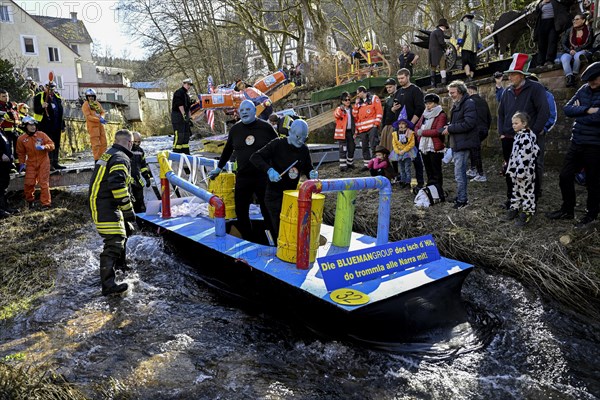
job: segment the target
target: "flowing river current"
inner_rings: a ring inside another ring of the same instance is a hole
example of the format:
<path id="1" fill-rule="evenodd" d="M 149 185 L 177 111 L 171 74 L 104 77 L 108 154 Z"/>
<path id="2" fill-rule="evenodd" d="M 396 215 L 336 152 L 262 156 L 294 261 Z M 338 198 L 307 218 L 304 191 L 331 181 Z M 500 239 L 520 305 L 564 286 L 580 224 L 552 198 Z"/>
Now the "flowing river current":
<path id="1" fill-rule="evenodd" d="M 41 301 L 41 306 L 3 326 L 0 335 L 0 357 L 24 352 L 28 361 L 48 365 L 92 398 L 99 398 L 98 386 L 111 387 L 115 398 L 164 399 L 597 399 L 600 394 L 600 329 L 561 313 L 555 304 L 548 303 L 513 279 L 475 269 L 465 281 L 462 294 L 471 320 L 437 341 L 405 344 L 391 352 L 362 348 L 354 344 L 324 339 L 283 318 L 223 297 L 203 282 L 193 269 L 168 251 L 160 237 L 146 233 L 133 236 L 127 245 L 133 271 L 119 276 L 133 287 L 124 298 L 105 298 L 100 295 L 98 265 L 102 242 L 91 224 L 71 241 L 70 249 L 55 256 L 60 269 L 55 288 Z"/>

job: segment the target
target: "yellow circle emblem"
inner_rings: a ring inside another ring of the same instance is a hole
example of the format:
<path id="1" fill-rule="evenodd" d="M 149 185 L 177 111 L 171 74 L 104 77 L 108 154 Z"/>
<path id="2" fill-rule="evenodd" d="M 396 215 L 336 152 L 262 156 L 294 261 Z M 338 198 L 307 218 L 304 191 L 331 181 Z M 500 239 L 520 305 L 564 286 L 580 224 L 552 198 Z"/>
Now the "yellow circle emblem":
<path id="1" fill-rule="evenodd" d="M 369 302 L 370 300 L 369 296 L 366 294 L 354 289 L 342 288 L 343 289 L 338 289 L 330 293 L 331 300 L 336 303 L 349 306 L 355 306 L 365 304 Z"/>

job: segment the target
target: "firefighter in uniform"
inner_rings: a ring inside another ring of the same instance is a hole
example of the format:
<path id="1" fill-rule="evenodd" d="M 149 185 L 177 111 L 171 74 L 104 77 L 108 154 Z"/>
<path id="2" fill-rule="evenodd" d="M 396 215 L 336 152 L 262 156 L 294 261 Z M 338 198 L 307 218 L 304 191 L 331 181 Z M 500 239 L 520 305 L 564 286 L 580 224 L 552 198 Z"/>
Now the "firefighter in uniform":
<path id="1" fill-rule="evenodd" d="M 34 118 L 38 123 L 38 128 L 42 131 L 46 133 L 55 144 L 55 149 L 48 155 L 50 156 L 51 170 L 56 170 L 65 169 L 65 167 L 59 164 L 59 156 L 62 131 L 66 128 L 63 118 L 63 109 L 62 100 L 59 94 L 55 92 L 56 84 L 52 81 L 45 82 L 44 90 L 36 94 L 34 98 Z"/>
<path id="2" fill-rule="evenodd" d="M 17 105 L 14 103 L 9 101 L 9 94 L 5 89 L 0 89 L 0 130 L 2 130 L 5 139 L 9 141 L 12 148 L 13 155 L 16 155 L 16 145 L 18 137 L 21 133 L 18 128 L 20 121 Z M 11 170 L 15 171 L 11 161 Z M 14 163 L 18 163 L 18 161 L 14 159 Z"/>
<path id="3" fill-rule="evenodd" d="M 142 138 L 140 132 L 133 132 L 133 144 L 131 151 L 133 155 L 131 158 L 131 173 L 132 179 L 131 190 L 133 197 L 133 205 L 135 213 L 141 213 L 146 211 L 144 199 L 144 187 L 151 187 L 151 175 L 145 157 L 145 152 L 140 146 Z"/>
<path id="4" fill-rule="evenodd" d="M 190 114 L 191 101 L 188 92 L 193 85 L 192 79 L 188 78 L 182 82 L 182 87 L 175 91 L 173 96 L 172 105 L 171 117 L 174 134 L 173 152 L 178 153 L 190 154 L 189 142 L 190 138 L 190 134 L 191 112 Z"/>
<path id="5" fill-rule="evenodd" d="M 115 284 L 115 269 L 127 270 L 126 259 L 126 247 L 127 237 L 133 233 L 135 216 L 129 190 L 129 186 L 131 182 L 130 168 L 131 149 L 133 141 L 133 136 L 130 131 L 122 129 L 115 134 L 115 143 L 100 158 L 96 163 L 89 190 L 89 202 L 92 218 L 98 232 L 104 238 L 104 248 L 100 256 L 100 274 L 102 286 L 102 296 L 121 293 L 128 289 L 127 283 Z"/>

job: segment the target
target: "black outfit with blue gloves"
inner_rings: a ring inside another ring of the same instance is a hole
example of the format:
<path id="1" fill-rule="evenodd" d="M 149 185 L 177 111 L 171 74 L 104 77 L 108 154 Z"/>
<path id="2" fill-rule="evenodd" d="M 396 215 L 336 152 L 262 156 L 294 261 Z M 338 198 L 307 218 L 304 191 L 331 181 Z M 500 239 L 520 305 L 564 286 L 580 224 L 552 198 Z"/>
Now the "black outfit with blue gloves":
<path id="1" fill-rule="evenodd" d="M 260 205 L 266 228 L 271 228 L 269 214 L 264 203 L 265 192 L 268 180 L 266 173 L 258 169 L 250 161 L 251 155 L 265 146 L 272 140 L 277 138 L 277 134 L 271 125 L 264 120 L 257 119 L 247 124 L 240 121 L 233 126 L 229 132 L 228 138 L 218 164 L 218 169 L 223 169 L 235 150 L 237 162 L 237 169 L 235 189 L 235 208 L 237 219 L 236 225 L 245 241 L 253 238 L 249 214 L 249 207 L 252 202 L 253 195 L 255 195 Z"/>
<path id="2" fill-rule="evenodd" d="M 280 174 L 296 161 L 296 164 L 280 177 L 282 178 L 278 181 L 269 181 L 265 193 L 265 204 L 268 210 L 273 228 L 274 238 L 278 237 L 281 208 L 282 208 L 283 194 L 284 190 L 293 190 L 297 187 L 300 175 L 310 176 L 313 166 L 308 147 L 304 144 L 299 148 L 289 143 L 287 138 L 279 138 L 271 142 L 250 157 L 250 161 L 260 170 L 272 174 L 276 173 Z M 275 172 L 269 172 L 272 168 Z"/>

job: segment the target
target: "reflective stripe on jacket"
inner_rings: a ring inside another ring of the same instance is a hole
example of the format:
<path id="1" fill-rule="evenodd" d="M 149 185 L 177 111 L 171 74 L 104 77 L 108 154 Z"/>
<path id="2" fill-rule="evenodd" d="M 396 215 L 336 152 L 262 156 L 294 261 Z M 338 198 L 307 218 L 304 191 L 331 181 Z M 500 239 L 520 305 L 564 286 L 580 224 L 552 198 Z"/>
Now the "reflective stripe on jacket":
<path id="1" fill-rule="evenodd" d="M 383 115 L 383 111 L 380 99 L 375 95 L 370 95 L 370 93 L 366 101 L 362 101 L 358 104 L 354 104 L 352 112 L 355 119 L 356 126 L 356 130 L 360 133 L 368 131 L 374 127 L 378 127 L 381 123 Z"/>

